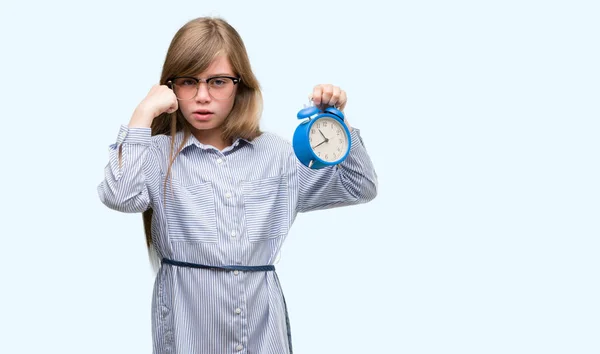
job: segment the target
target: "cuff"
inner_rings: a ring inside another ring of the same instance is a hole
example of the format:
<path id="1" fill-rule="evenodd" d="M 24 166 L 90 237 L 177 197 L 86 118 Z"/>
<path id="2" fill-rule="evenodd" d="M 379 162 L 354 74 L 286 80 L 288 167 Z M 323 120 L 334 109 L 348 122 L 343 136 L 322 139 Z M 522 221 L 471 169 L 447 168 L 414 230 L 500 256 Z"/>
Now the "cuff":
<path id="1" fill-rule="evenodd" d="M 121 125 L 116 142 L 110 147 L 117 148 L 123 143 L 132 144 L 150 145 L 151 139 L 151 128 L 130 128 L 125 125 Z"/>

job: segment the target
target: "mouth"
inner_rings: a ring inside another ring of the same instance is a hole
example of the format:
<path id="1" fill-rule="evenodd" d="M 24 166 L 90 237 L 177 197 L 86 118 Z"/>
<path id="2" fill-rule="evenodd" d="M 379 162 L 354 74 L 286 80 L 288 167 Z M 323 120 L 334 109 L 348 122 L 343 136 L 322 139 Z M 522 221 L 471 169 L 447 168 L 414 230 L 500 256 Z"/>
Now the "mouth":
<path id="1" fill-rule="evenodd" d="M 192 111 L 192 115 L 195 119 L 200 120 L 208 120 L 213 114 L 214 116 L 214 112 L 207 110 L 197 110 L 193 112 Z"/>

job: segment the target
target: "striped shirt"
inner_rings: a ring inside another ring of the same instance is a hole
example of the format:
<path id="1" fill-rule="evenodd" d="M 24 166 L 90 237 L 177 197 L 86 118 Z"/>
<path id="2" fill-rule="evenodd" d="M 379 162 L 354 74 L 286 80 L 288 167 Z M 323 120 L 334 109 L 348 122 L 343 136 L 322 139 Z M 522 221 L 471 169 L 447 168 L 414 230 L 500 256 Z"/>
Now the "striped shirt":
<path id="1" fill-rule="evenodd" d="M 297 160 L 290 142 L 268 131 L 251 141 L 238 139 L 230 146 L 220 151 L 199 141 L 192 135 L 174 162 L 168 182 L 164 185 L 169 159 L 171 137 L 164 135 L 151 136 L 151 129 L 121 126 L 116 143 L 109 146 L 109 162 L 105 169 L 105 177 L 98 187 L 99 198 L 108 208 L 133 214 L 153 208 L 152 247 L 160 258 L 209 265 L 269 265 L 274 263 L 297 213 L 369 202 L 377 195 L 377 176 L 357 128 L 353 129 L 350 153 L 340 165 L 316 170 L 308 169 Z M 164 264 L 157 270 L 152 299 L 152 325 L 153 353 L 218 354 L 224 353 L 281 354 L 290 352 L 284 297 L 276 273 L 271 271 L 250 272 L 187 268 Z M 175 138 L 175 148 L 179 147 L 184 135 L 180 131 Z M 119 148 L 122 155 L 121 167 L 118 161 Z"/>

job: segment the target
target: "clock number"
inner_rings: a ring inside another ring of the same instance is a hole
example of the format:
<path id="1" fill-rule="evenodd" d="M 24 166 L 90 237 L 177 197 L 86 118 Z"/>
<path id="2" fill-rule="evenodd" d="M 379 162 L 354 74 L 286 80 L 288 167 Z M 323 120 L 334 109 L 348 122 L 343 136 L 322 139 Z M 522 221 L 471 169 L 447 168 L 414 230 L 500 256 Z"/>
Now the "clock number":
<path id="1" fill-rule="evenodd" d="M 340 136 L 341 135 L 341 131 L 339 128 L 337 131 L 337 136 Z"/>
<path id="2" fill-rule="evenodd" d="M 326 161 L 328 158 L 328 154 L 326 154 L 325 157 Z"/>
<path id="3" fill-rule="evenodd" d="M 321 152 L 317 152 L 318 156 L 321 157 Z"/>
<path id="4" fill-rule="evenodd" d="M 339 140 L 339 143 L 343 143 L 343 139 L 341 137 Z"/>
<path id="5" fill-rule="evenodd" d="M 315 134 L 316 132 L 314 128 L 312 129 L 311 130 L 311 134 Z"/>
<path id="6" fill-rule="evenodd" d="M 323 122 L 322 125 L 323 123 L 323 127 L 327 127 L 327 122 Z"/>

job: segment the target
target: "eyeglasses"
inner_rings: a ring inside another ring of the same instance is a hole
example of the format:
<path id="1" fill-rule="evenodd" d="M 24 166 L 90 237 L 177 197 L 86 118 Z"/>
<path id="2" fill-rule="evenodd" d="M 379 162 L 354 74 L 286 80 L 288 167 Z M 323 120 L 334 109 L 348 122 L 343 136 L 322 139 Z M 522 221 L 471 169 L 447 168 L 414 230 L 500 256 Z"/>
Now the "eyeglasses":
<path id="1" fill-rule="evenodd" d="M 233 94 L 235 85 L 239 83 L 241 79 L 239 78 L 227 76 L 216 76 L 205 79 L 201 79 L 185 76 L 187 77 L 174 77 L 167 82 L 168 87 L 172 89 L 179 100 L 188 100 L 193 99 L 197 95 L 199 88 L 201 82 L 205 82 L 208 87 L 208 93 L 213 99 L 222 100 L 230 98 Z"/>

